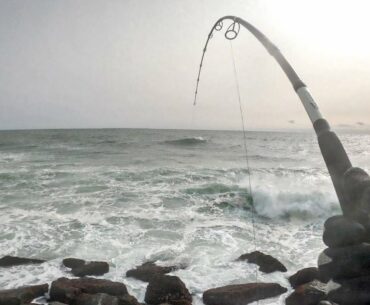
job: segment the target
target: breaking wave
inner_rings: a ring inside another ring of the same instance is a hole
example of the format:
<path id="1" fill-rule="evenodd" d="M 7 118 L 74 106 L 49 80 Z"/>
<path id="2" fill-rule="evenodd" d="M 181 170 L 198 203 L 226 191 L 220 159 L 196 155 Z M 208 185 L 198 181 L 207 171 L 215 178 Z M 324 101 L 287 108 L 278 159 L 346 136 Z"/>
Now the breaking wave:
<path id="1" fill-rule="evenodd" d="M 203 144 L 207 142 L 207 140 L 202 137 L 193 137 L 189 138 L 185 138 L 173 140 L 169 140 L 164 142 L 164 143 L 174 145 L 182 145 L 180 146 L 192 145 Z"/>
<path id="2" fill-rule="evenodd" d="M 270 218 L 293 219 L 308 220 L 326 218 L 334 214 L 340 213 L 339 205 L 330 193 L 316 191 L 294 190 L 275 190 L 257 189 L 253 195 L 255 208 L 258 215 Z"/>
<path id="3" fill-rule="evenodd" d="M 254 206 L 257 215 L 264 218 L 293 220 L 293 219 L 306 221 L 328 217 L 341 212 L 339 206 L 331 192 L 300 189 L 279 189 L 270 185 L 269 187 L 261 187 L 257 186 L 253 191 L 253 200 L 247 188 L 236 185 L 231 185 L 216 183 L 212 183 L 198 187 L 185 189 L 184 193 L 194 196 L 200 196 L 205 200 L 211 201 L 213 206 L 230 209 L 230 208 L 237 209 L 250 210 Z"/>

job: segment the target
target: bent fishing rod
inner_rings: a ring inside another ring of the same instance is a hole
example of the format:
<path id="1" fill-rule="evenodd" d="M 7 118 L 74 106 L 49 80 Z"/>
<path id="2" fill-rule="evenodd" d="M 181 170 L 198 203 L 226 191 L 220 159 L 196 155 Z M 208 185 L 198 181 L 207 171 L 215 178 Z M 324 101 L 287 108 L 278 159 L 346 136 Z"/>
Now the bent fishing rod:
<path id="1" fill-rule="evenodd" d="M 321 114 L 317 105 L 304 82 L 300 78 L 278 48 L 261 32 L 255 27 L 241 18 L 234 16 L 225 16 L 216 21 L 209 34 L 204 47 L 199 68 L 195 92 L 194 105 L 196 105 L 198 91 L 201 72 L 206 51 L 210 40 L 213 36 L 214 31 L 221 31 L 223 27 L 223 22 L 227 20 L 232 21 L 225 32 L 226 39 L 232 40 L 237 37 L 242 26 L 252 33 L 257 40 L 262 44 L 272 57 L 274 57 L 288 78 L 305 109 L 316 133 L 320 149 L 328 170 L 342 210 L 343 214 L 348 217 L 364 222 L 369 223 L 370 205 L 370 177 L 365 171 L 357 167 L 353 167 L 345 150 L 337 135 L 332 131 L 329 124 Z"/>

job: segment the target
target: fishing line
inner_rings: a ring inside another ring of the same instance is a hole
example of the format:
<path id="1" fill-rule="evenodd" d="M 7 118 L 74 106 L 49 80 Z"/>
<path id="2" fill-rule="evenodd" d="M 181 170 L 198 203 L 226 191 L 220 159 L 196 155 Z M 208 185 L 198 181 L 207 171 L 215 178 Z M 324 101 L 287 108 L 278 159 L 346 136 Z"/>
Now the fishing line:
<path id="1" fill-rule="evenodd" d="M 238 22 L 236 17 L 232 18 L 233 22 L 227 29 L 225 33 L 225 38 L 230 40 L 231 55 L 233 63 L 234 77 L 238 96 L 238 100 L 240 111 L 242 125 L 243 137 L 243 143 L 245 154 L 247 168 L 248 174 L 248 180 L 250 196 L 252 212 L 252 230 L 253 240 L 255 251 L 257 250 L 257 244 L 255 223 L 256 213 L 255 206 L 254 208 L 253 192 L 251 180 L 251 172 L 249 163 L 249 159 L 246 134 L 244 116 L 241 98 L 240 89 L 234 54 L 233 50 L 232 41 L 238 36 L 240 29 L 240 23 Z M 222 19 L 218 20 L 209 33 L 203 50 L 200 63 L 196 82 L 196 86 L 193 105 L 195 106 L 197 102 L 198 91 L 199 87 L 200 77 L 203 65 L 203 64 L 209 41 L 212 39 L 214 30 L 217 31 L 221 31 L 223 27 L 223 23 Z M 258 267 L 256 264 L 255 273 L 255 277 L 257 283 L 258 281 Z"/>
<path id="2" fill-rule="evenodd" d="M 248 152 L 246 132 L 245 125 L 245 117 L 242 105 L 241 93 L 240 92 L 239 80 L 237 71 L 235 57 L 232 42 L 233 39 L 229 39 L 231 56 L 232 58 L 234 77 L 236 88 L 237 93 L 237 97 L 239 105 L 241 119 L 243 138 L 243 143 L 248 174 L 248 179 L 250 196 L 252 211 L 252 230 L 253 240 L 255 251 L 257 250 L 256 234 L 255 223 L 256 213 L 254 205 L 254 199 L 252 186 L 251 179 L 251 173 L 249 161 L 249 156 Z M 255 274 L 256 284 L 258 281 L 258 267 L 256 264 L 255 270 Z M 258 300 L 257 303 L 258 305 Z"/>

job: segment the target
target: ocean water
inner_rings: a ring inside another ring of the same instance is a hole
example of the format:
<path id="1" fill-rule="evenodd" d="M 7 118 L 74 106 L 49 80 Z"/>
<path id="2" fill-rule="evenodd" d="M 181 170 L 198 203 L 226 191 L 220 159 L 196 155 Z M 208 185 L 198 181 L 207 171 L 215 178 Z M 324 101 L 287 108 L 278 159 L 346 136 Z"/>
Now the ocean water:
<path id="1" fill-rule="evenodd" d="M 47 263 L 41 265 L 23 266 L 2 269 L 0 273 L 0 288 L 12 288 L 23 285 L 50 282 L 58 277 L 71 275 L 60 266 L 62 258 L 69 257 L 109 261 L 111 270 L 103 278 L 124 282 L 132 295 L 143 301 L 147 283 L 124 277 L 127 270 L 146 261 L 156 261 L 163 265 L 180 265 L 185 268 L 172 273 L 184 281 L 194 297 L 194 304 L 202 304 L 201 295 L 206 289 L 229 284 L 259 281 L 277 282 L 289 288 L 287 277 L 299 269 L 316 265 L 317 256 L 324 248 L 321 238 L 323 223 L 327 217 L 341 212 L 313 132 L 248 132 L 246 136 L 250 167 L 247 171 L 242 132 L 123 129 L 91 130 L 0 131 L 0 254 L 46 259 Z M 360 166 L 369 171 L 370 159 L 370 133 L 348 132 L 340 135 L 354 165 Z M 257 274 L 255 265 L 234 261 L 239 255 L 256 249 L 271 254 L 283 262 L 288 269 L 288 273 Z M 284 304 L 285 294 L 278 298 L 258 302 L 260 304 Z M 250 196 L 252 196 L 257 214 L 253 217 Z M 249 189 L 249 173 L 253 189 Z"/>

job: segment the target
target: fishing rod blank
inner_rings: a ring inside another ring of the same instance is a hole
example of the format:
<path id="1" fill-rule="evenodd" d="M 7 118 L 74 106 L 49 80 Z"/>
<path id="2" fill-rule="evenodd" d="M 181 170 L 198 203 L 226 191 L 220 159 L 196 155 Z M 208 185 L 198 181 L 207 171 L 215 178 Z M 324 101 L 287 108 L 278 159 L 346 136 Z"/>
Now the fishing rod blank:
<path id="1" fill-rule="evenodd" d="M 234 16 L 225 16 L 216 21 L 209 34 L 204 47 L 199 68 L 195 92 L 194 105 L 196 105 L 198 91 L 201 72 L 205 55 L 209 42 L 213 35 L 214 31 L 222 31 L 224 20 L 231 20 L 232 22 L 225 32 L 225 37 L 230 40 L 235 39 L 238 35 L 241 26 L 249 30 L 266 49 L 269 53 L 278 63 L 287 76 L 304 107 L 312 123 L 317 136 L 320 149 L 330 175 L 339 201 L 344 215 L 350 217 L 358 218 L 360 214 L 362 215 L 369 215 L 370 209 L 370 177 L 366 172 L 359 168 L 353 167 L 343 146 L 336 134 L 330 129 L 330 125 L 322 116 L 317 105 L 304 82 L 300 78 L 278 48 L 261 32 L 255 27 L 241 18 Z"/>

